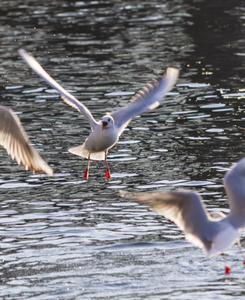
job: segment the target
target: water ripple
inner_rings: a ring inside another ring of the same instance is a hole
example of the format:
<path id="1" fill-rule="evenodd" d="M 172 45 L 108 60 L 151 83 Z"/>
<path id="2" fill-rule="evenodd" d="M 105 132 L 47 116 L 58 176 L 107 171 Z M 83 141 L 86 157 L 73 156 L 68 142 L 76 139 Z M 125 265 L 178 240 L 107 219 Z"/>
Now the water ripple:
<path id="1" fill-rule="evenodd" d="M 236 246 L 230 248 L 226 255 L 227 264 L 232 267 L 231 277 L 224 276 L 224 265 L 221 257 L 206 259 L 203 253 L 185 240 L 182 231 L 172 223 L 145 206 L 120 197 L 117 190 L 124 189 L 134 192 L 185 188 L 199 190 L 208 209 L 228 212 L 228 204 L 222 180 L 224 173 L 231 164 L 244 156 L 244 105 L 243 54 L 244 8 L 238 1 L 235 5 L 220 1 L 211 4 L 207 1 L 134 1 L 46 1 L 44 5 L 38 1 L 2 0 L 1 4 L 0 51 L 1 105 L 10 106 L 19 116 L 31 142 L 55 171 L 55 178 L 31 173 L 13 162 L 4 149 L 0 149 L 0 196 L 1 200 L 0 249 L 1 299 L 163 299 L 244 299 L 242 258 Z M 112 175 L 111 182 L 104 177 L 105 162 L 91 162 L 89 181 L 82 177 L 88 161 L 72 154 L 67 150 L 84 142 L 91 129 L 84 117 L 63 102 L 55 91 L 49 87 L 24 64 L 16 50 L 21 46 L 34 54 L 48 72 L 90 109 L 97 120 L 106 112 L 126 105 L 133 94 L 148 82 L 162 74 L 167 66 L 174 65 L 181 70 L 178 83 L 157 108 L 133 119 L 115 147 L 109 151 L 108 159 Z"/>

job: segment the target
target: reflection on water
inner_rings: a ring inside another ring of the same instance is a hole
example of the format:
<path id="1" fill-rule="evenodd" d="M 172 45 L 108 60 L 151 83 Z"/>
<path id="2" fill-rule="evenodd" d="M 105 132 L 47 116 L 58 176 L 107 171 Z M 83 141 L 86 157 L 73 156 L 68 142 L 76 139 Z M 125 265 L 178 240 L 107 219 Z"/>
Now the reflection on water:
<path id="1" fill-rule="evenodd" d="M 243 286 L 244 272 L 239 266 L 241 259 L 239 251 L 234 247 L 229 250 L 227 259 L 233 270 L 230 278 L 224 278 L 222 257 L 207 260 L 201 252 L 185 241 L 182 233 L 176 226 L 145 207 L 120 198 L 116 190 L 125 188 L 129 191 L 182 188 L 197 189 L 202 195 L 208 208 L 228 211 L 227 199 L 222 184 L 222 177 L 231 164 L 244 156 L 243 134 L 244 128 L 243 46 L 244 12 L 241 1 L 208 3 L 204 1 L 155 1 L 151 2 L 105 1 L 61 1 L 53 0 L 41 4 L 32 0 L 27 3 L 21 1 L 3 0 L 1 4 L 0 55 L 1 105 L 12 106 L 20 118 L 30 138 L 31 142 L 55 171 L 55 177 L 41 176 L 26 172 L 8 157 L 4 150 L 0 148 L 0 170 L 1 223 L 0 230 L 1 263 L 0 270 L 2 284 L 0 294 L 5 299 L 135 299 L 231 299 L 244 296 Z M 118 143 L 109 153 L 108 159 L 113 178 L 109 182 L 104 178 L 105 166 L 103 162 L 91 162 L 91 177 L 88 182 L 81 177 L 87 164 L 85 160 L 70 154 L 67 149 L 82 143 L 90 131 L 87 121 L 62 101 L 57 94 L 28 69 L 16 52 L 21 46 L 34 54 L 47 71 L 91 110 L 97 120 L 106 112 L 125 105 L 133 93 L 152 78 L 162 73 L 169 64 L 181 69 L 180 79 L 177 85 L 156 110 L 142 114 L 131 122 Z"/>

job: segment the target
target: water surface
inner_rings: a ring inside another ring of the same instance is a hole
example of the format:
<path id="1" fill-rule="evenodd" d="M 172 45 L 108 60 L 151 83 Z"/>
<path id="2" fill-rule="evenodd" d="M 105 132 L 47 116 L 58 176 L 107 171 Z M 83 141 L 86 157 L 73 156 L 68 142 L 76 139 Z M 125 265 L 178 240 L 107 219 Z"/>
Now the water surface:
<path id="1" fill-rule="evenodd" d="M 227 264 L 233 268 L 230 277 L 224 276 L 224 265 L 221 257 L 206 259 L 202 252 L 184 240 L 184 235 L 175 225 L 143 206 L 121 198 L 116 190 L 141 191 L 182 188 L 191 188 L 201 192 L 208 209 L 228 212 L 228 204 L 222 181 L 222 177 L 231 164 L 244 156 L 244 107 L 245 103 L 243 71 L 244 63 L 244 10 L 241 1 L 217 1 L 213 4 L 202 1 L 153 1 L 149 2 L 129 1 L 61 1 L 53 0 L 43 3 L 34 0 L 26 2 L 9 0 L 1 2 L 0 55 L 1 105 L 11 106 L 20 118 L 33 144 L 55 171 L 55 178 L 27 173 L 8 157 L 4 150 L 0 148 L 0 195 L 1 201 L 0 250 L 1 298 L 8 299 L 231 299 L 244 297 L 244 271 L 241 267 L 242 259 L 240 252 L 235 246 L 227 251 Z M 142 114 L 131 122 L 118 143 L 110 152 L 108 157 L 113 179 L 108 182 L 104 176 L 106 169 L 103 162 L 92 162 L 89 182 L 81 178 L 86 168 L 86 161 L 69 153 L 67 148 L 82 144 L 90 131 L 88 123 L 77 111 L 63 103 L 59 96 L 28 68 L 18 55 L 17 50 L 21 47 L 27 49 L 36 57 L 49 73 L 86 105 L 97 120 L 104 114 L 124 105 L 136 91 L 150 80 L 161 74 L 167 66 L 174 65 L 181 70 L 179 83 L 156 110 Z"/>

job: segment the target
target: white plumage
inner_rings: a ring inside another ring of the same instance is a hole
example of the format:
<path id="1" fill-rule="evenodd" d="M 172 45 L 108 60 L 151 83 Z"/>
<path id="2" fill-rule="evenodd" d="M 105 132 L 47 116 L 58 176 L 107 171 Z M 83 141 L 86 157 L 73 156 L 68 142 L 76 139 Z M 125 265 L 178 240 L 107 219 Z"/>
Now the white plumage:
<path id="1" fill-rule="evenodd" d="M 92 131 L 88 138 L 86 140 L 83 145 L 74 147 L 68 150 L 73 154 L 84 157 L 88 159 L 88 165 L 84 177 L 88 179 L 89 171 L 89 160 L 105 160 L 107 168 L 105 176 L 109 179 L 110 177 L 110 173 L 106 158 L 109 149 L 113 147 L 117 142 L 121 134 L 132 118 L 148 109 L 152 109 L 158 106 L 160 101 L 163 99 L 167 92 L 171 90 L 177 81 L 179 73 L 178 69 L 171 67 L 167 68 L 165 74 L 157 80 L 155 80 L 141 89 L 133 96 L 128 105 L 102 117 L 100 121 L 95 120 L 88 108 L 67 91 L 51 77 L 31 55 L 27 53 L 24 49 L 20 49 L 19 53 L 29 66 L 43 79 L 51 86 L 56 89 L 66 103 L 75 108 L 85 116 L 91 127 Z"/>
<path id="2" fill-rule="evenodd" d="M 30 144 L 28 137 L 17 115 L 14 114 L 11 109 L 0 105 L 0 145 L 5 148 L 7 152 L 12 158 L 16 160 L 18 164 L 22 164 L 26 169 L 26 170 L 30 169 L 32 172 L 45 173 L 52 176 L 53 172 L 52 168 L 45 162 L 37 152 Z"/>
<path id="3" fill-rule="evenodd" d="M 231 167 L 224 177 L 224 184 L 228 196 L 230 208 L 230 213 L 226 216 L 223 214 L 209 214 L 202 202 L 201 196 L 195 192 L 187 190 L 169 191 L 163 191 L 148 193 L 129 193 L 125 191 L 120 191 L 121 196 L 130 198 L 140 203 L 148 205 L 155 211 L 161 214 L 175 223 L 184 231 L 187 240 L 191 242 L 196 246 L 204 250 L 209 258 L 210 257 L 220 254 L 234 243 L 239 242 L 240 230 L 244 228 L 245 224 L 245 157 L 236 164 Z M 229 267 L 225 270 L 229 273 Z"/>

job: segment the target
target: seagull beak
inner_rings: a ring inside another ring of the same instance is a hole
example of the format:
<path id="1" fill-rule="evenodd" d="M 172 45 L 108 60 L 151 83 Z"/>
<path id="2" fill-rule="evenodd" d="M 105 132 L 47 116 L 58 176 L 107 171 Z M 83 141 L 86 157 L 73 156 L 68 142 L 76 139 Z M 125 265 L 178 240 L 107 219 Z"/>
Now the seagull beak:
<path id="1" fill-rule="evenodd" d="M 108 124 L 106 121 L 102 121 L 102 130 L 104 130 Z"/>

